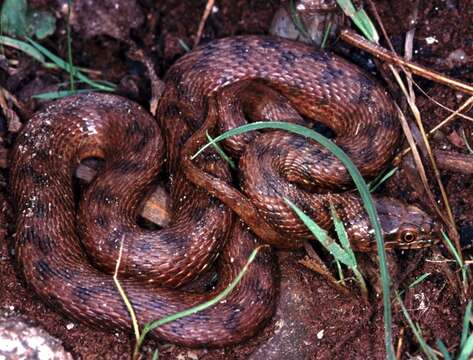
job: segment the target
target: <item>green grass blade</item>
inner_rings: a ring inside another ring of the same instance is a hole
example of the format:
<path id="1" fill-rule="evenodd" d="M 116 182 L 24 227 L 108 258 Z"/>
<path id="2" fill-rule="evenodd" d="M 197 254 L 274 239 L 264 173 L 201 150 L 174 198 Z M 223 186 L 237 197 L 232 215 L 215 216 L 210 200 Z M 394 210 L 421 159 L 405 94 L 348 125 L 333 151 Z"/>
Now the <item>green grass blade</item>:
<path id="1" fill-rule="evenodd" d="M 187 52 L 190 52 L 192 49 L 180 38 L 178 38 L 179 45 Z"/>
<path id="2" fill-rule="evenodd" d="M 327 42 L 331 29 L 332 23 L 329 22 L 326 27 L 320 47 L 323 49 L 325 48 Z"/>
<path id="3" fill-rule="evenodd" d="M 416 279 L 410 284 L 408 286 L 409 288 L 413 288 L 414 287 L 425 280 L 425 279 L 431 275 L 431 273 L 424 273 Z"/>
<path id="4" fill-rule="evenodd" d="M 38 94 L 32 96 L 32 98 L 34 98 L 42 100 L 52 100 L 77 94 L 90 92 L 93 90 L 87 89 L 82 89 L 78 90 L 60 90 L 51 92 L 47 92 Z"/>
<path id="5" fill-rule="evenodd" d="M 375 179 L 368 184 L 370 189 L 370 193 L 376 191 L 379 186 L 380 186 L 391 177 L 393 176 L 398 169 L 398 167 L 395 167 L 385 172 L 381 172 Z"/>
<path id="6" fill-rule="evenodd" d="M 31 45 L 23 41 L 19 40 L 6 36 L 0 36 L 0 44 L 7 46 L 12 47 L 25 53 L 31 57 L 38 61 L 44 65 L 47 64 L 44 56 L 35 48 Z"/>
<path id="7" fill-rule="evenodd" d="M 75 80 L 77 69 L 73 66 L 72 45 L 71 31 L 70 20 L 72 4 L 72 0 L 68 0 L 68 9 L 66 23 L 67 21 L 67 45 L 68 57 L 70 80 L 70 90 L 74 91 L 75 89 L 74 78 Z"/>
<path id="8" fill-rule="evenodd" d="M 365 281 L 361 273 L 358 269 L 358 264 L 354 253 L 350 243 L 348 237 L 345 227 L 343 223 L 339 217 L 332 203 L 330 203 L 330 208 L 332 217 L 334 224 L 335 230 L 337 234 L 339 240 L 343 248 L 347 254 L 350 258 L 353 265 L 350 268 L 359 284 L 363 295 L 366 300 L 368 296 L 368 292 Z"/>
<path id="9" fill-rule="evenodd" d="M 465 265 L 459 253 L 458 253 L 456 248 L 451 241 L 448 236 L 443 230 L 442 232 L 441 232 L 445 242 L 447 243 L 449 249 L 453 256 L 454 256 L 455 260 L 460 268 L 462 275 L 463 285 L 466 287 L 468 280 L 468 278 L 467 273 L 468 269 Z"/>
<path id="10" fill-rule="evenodd" d="M 342 246 L 353 259 L 355 266 L 357 266 L 355 256 L 348 238 L 348 235 L 346 231 L 345 227 L 343 223 L 339 217 L 332 203 L 330 203 L 330 206 L 331 214 L 336 232 L 339 240 Z"/>
<path id="11" fill-rule="evenodd" d="M 286 202 L 316 238 L 334 257 L 338 261 L 351 268 L 355 266 L 356 264 L 346 251 L 328 235 L 327 231 L 322 228 L 287 198 L 283 198 Z"/>
<path id="12" fill-rule="evenodd" d="M 312 42 L 313 42 L 313 40 L 307 29 L 303 23 L 298 13 L 295 0 L 290 0 L 290 13 L 291 19 L 299 32 L 303 37 Z"/>
<path id="13" fill-rule="evenodd" d="M 368 215 L 374 230 L 374 234 L 377 244 L 377 249 L 380 266 L 380 272 L 382 284 L 384 312 L 385 342 L 387 355 L 388 359 L 395 359 L 394 350 L 392 343 L 392 320 L 390 296 L 390 279 L 387 267 L 385 248 L 380 225 L 378 219 L 377 213 L 374 205 L 367 185 L 357 168 L 345 153 L 335 144 L 332 141 L 312 130 L 299 125 L 282 122 L 255 122 L 257 123 L 248 124 L 229 131 L 216 137 L 212 142 L 218 142 L 232 136 L 251 131 L 265 129 L 280 129 L 289 131 L 304 136 L 308 137 L 326 147 L 346 166 L 359 192 Z M 212 143 L 208 143 L 192 156 L 193 159 Z"/>
<path id="14" fill-rule="evenodd" d="M 233 291 L 247 271 L 252 262 L 255 260 L 256 256 L 261 248 L 265 247 L 265 244 L 254 249 L 248 258 L 247 262 L 245 265 L 228 287 L 212 299 L 206 302 L 185 310 L 148 323 L 143 328 L 140 337 L 136 344 L 134 352 L 135 356 L 139 353 L 139 350 L 147 334 L 158 327 L 174 321 L 181 318 L 186 317 L 210 307 L 221 301 Z"/>
<path id="15" fill-rule="evenodd" d="M 466 307 L 464 317 L 461 338 L 460 348 L 464 348 L 469 332 L 470 324 L 472 312 L 472 301 L 469 301 L 469 302 Z"/>
<path id="16" fill-rule="evenodd" d="M 467 339 L 465 342 L 465 343 L 461 350 L 458 360 L 469 360 L 471 359 L 470 356 L 473 352 L 473 332 Z"/>
<path id="17" fill-rule="evenodd" d="M 351 18 L 351 19 L 360 30 L 366 38 L 373 42 L 378 43 L 379 41 L 379 35 L 373 23 L 363 9 L 357 11 L 351 0 L 337 0 L 337 2 L 340 7 L 347 16 Z"/>
<path id="18" fill-rule="evenodd" d="M 66 62 L 56 55 L 32 39 L 28 38 L 29 43 L 46 57 L 60 68 L 70 73 L 74 70 L 70 68 L 70 64 Z M 101 84 L 103 83 L 96 82 L 90 79 L 85 75 L 79 71 L 77 71 L 73 74 L 80 80 L 94 88 L 98 90 L 105 91 L 114 91 L 116 88 L 116 86 L 108 86 Z"/>
<path id="19" fill-rule="evenodd" d="M 449 353 L 447 348 L 443 342 L 439 339 L 437 339 L 436 342 L 437 346 L 439 350 L 443 356 L 445 360 L 453 360 L 450 354 Z"/>
<path id="20" fill-rule="evenodd" d="M 418 325 L 414 324 L 398 293 L 396 291 L 396 298 L 409 325 L 422 350 L 429 360 L 438 360 L 438 358 L 431 347 L 428 345 L 423 337 Z"/>
<path id="21" fill-rule="evenodd" d="M 216 144 L 215 142 L 214 147 L 217 152 L 229 165 L 232 169 L 236 169 L 236 166 L 232 159 L 229 157 L 217 143 Z M 214 140 L 213 139 L 208 133 L 207 131 L 206 133 L 207 139 L 210 141 Z"/>

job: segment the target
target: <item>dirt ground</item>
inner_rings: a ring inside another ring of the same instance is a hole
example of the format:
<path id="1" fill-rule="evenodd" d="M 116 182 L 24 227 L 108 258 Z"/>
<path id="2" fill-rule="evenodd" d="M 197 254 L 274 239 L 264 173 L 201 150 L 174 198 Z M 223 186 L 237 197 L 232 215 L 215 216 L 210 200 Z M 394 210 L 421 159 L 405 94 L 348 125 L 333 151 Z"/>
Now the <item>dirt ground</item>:
<path id="1" fill-rule="evenodd" d="M 134 24 L 130 34 L 119 26 L 116 34 L 100 33 L 87 11 L 101 11 L 99 7 L 79 9 L 73 22 L 72 42 L 75 65 L 100 71 L 100 78 L 119 84 L 119 92 L 147 106 L 151 94 L 151 85 L 143 65 L 127 56 L 131 42 L 143 49 L 153 62 L 159 76 L 163 76 L 170 65 L 186 52 L 182 43 L 192 46 L 206 1 L 146 0 L 135 1 L 121 2 L 134 5 L 120 9 L 122 16 Z M 300 342 L 295 341 L 293 351 L 278 354 L 273 358 L 356 359 L 382 359 L 384 355 L 384 335 L 381 297 L 372 289 L 369 303 L 364 303 L 353 288 L 353 296 L 341 295 L 318 276 L 299 263 L 304 254 L 282 252 L 278 255 L 282 281 L 280 306 L 289 306 L 284 290 L 289 288 L 303 297 L 304 315 L 295 314 L 295 328 L 301 323 Z M 469 83 L 473 83 L 473 0 L 375 1 L 383 23 L 397 51 L 402 54 L 406 32 L 415 27 L 413 60 L 429 68 Z M 455 265 L 438 258 L 439 253 L 451 258 L 441 244 L 429 249 L 413 252 L 398 252 L 390 254 L 390 269 L 394 284 L 404 291 L 404 301 L 414 321 L 419 324 L 427 341 L 434 346 L 436 338 L 442 339 L 450 351 L 458 349 L 464 306 L 459 291 L 448 276 L 455 273 Z M 134 343 L 131 335 L 96 330 L 64 318 L 42 304 L 16 272 L 7 241 L 13 232 L 12 214 L 3 200 L 0 239 L 0 312 L 5 313 L 22 313 L 62 341 L 65 348 L 78 359 L 125 359 L 130 357 Z M 201 42 L 238 34 L 266 34 L 272 18 L 280 1 L 249 0 L 217 0 L 214 10 L 207 21 Z M 24 102 L 24 108 L 19 117 L 24 121 L 30 113 L 42 105 L 30 95 L 57 89 L 57 84 L 68 80 L 68 74 L 47 69 L 20 52 L 5 47 L 5 57 L 19 61 L 13 74 L 0 69 L 0 85 Z M 278 329 L 278 320 L 287 315 L 279 314 L 256 338 L 234 347 L 222 349 L 191 349 L 148 341 L 145 346 L 145 357 L 150 356 L 150 350 L 159 347 L 161 359 L 223 359 L 270 358 L 260 351 Z M 465 258 L 470 260 L 473 241 L 473 175 L 442 170 L 441 174 L 461 237 Z M 431 98 L 454 110 L 467 100 L 468 95 L 431 81 L 415 77 L 428 97 L 418 91 L 416 101 L 428 130 L 447 117 L 451 113 L 433 102 Z M 406 160 L 401 169 L 379 191 L 430 209 L 417 174 Z M 473 144 L 473 124 L 465 119 L 457 119 L 433 135 L 432 145 L 437 149 L 468 153 L 463 136 Z M 66 1 L 33 0 L 29 2 L 31 7 L 42 9 L 55 9 L 59 27 L 53 35 L 41 42 L 65 59 L 67 54 L 65 13 L 62 9 Z M 409 359 L 419 354 L 419 347 L 398 306 L 393 304 L 395 344 L 400 359 Z M 5 149 L 9 149 L 16 135 L 6 130 L 5 119 L 0 118 L 0 133 Z M 0 171 L 0 190 L 7 199 L 8 165 Z M 414 279 L 427 272 L 432 274 L 424 281 L 411 289 L 407 287 Z M 364 255 L 359 258 L 365 268 L 373 267 L 373 260 Z M 413 21 L 416 7 L 418 17 Z M 377 280 L 374 275 L 373 289 Z"/>

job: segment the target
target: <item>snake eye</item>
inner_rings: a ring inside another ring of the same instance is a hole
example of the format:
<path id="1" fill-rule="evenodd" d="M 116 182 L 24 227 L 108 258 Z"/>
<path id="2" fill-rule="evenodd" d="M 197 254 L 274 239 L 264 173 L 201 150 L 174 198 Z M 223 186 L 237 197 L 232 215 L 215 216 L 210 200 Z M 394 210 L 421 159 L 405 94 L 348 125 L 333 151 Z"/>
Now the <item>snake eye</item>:
<path id="1" fill-rule="evenodd" d="M 410 243 L 416 240 L 417 238 L 417 234 L 414 232 L 409 230 L 401 233 L 401 239 L 403 242 Z"/>

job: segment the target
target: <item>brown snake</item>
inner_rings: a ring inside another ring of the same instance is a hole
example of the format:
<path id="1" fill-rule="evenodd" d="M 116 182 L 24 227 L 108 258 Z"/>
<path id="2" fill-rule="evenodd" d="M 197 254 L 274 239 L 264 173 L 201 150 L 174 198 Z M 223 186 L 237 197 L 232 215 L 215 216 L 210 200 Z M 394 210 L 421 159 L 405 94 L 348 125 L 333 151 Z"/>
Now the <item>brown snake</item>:
<path id="1" fill-rule="evenodd" d="M 259 240 L 239 221 L 234 221 L 229 207 L 241 217 L 256 235 L 270 243 L 285 247 L 297 247 L 309 235 L 281 198 L 287 196 L 322 225 L 329 228 L 328 203 L 333 202 L 346 224 L 354 247 L 359 250 L 372 250 L 373 239 L 359 199 L 352 192 L 332 193 L 335 187 L 349 185 L 346 170 L 325 150 L 306 139 L 277 131 L 241 136 L 224 144 L 232 154 L 240 157 L 242 195 L 232 184 L 231 175 L 223 161 L 210 151 L 191 161 L 188 157 L 204 142 L 206 130 L 213 131 L 216 123 L 221 131 L 243 122 L 246 113 L 255 119 L 266 118 L 306 123 L 294 109 L 305 117 L 322 121 L 336 132 L 336 141 L 353 159 L 365 176 L 372 176 L 390 160 L 399 138 L 399 130 L 393 105 L 384 90 L 369 76 L 340 58 L 300 44 L 268 37 L 247 36 L 224 39 L 210 43 L 184 56 L 167 72 L 165 90 L 158 109 L 159 128 L 147 113 L 131 101 L 113 95 L 87 94 L 58 100 L 31 118 L 18 137 L 12 154 L 10 187 L 17 214 L 15 241 L 16 257 L 27 282 L 44 301 L 71 317 L 102 327 L 130 329 L 130 318 L 111 277 L 118 255 L 119 244 L 123 240 L 124 248 L 120 271 L 123 285 L 141 324 L 193 306 L 213 297 L 234 278 Z M 219 346 L 238 342 L 254 334 L 273 313 L 278 286 L 270 250 L 264 250 L 250 267 L 249 272 L 226 300 L 211 308 L 160 327 L 152 333 L 162 339 L 190 346 Z M 385 230 L 388 247 L 415 248 L 429 244 L 432 227 L 430 218 L 420 210 L 391 199 L 378 198 L 376 204 Z M 174 215 L 169 227 L 157 231 L 145 230 L 136 224 L 140 203 L 158 174 L 166 157 Z M 73 187 L 73 171 L 80 161 L 91 156 L 105 159 L 105 166 L 76 206 Z M 219 282 L 215 289 L 206 294 L 175 289 L 195 278 L 211 264 L 219 252 Z M 328 184 L 329 192 L 313 193 Z"/>

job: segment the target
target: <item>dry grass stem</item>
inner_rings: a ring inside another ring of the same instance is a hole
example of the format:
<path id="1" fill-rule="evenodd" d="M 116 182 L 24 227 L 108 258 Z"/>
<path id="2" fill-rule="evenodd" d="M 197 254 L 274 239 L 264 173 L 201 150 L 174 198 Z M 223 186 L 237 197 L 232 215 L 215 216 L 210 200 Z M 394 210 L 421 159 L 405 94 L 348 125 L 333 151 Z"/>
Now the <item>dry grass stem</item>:
<path id="1" fill-rule="evenodd" d="M 201 39 L 206 21 L 210 14 L 214 5 L 215 1 L 216 0 L 208 0 L 203 14 L 200 21 L 196 35 L 194 42 L 194 47 L 196 47 L 199 43 Z"/>
<path id="2" fill-rule="evenodd" d="M 405 60 L 397 56 L 391 52 L 374 43 L 370 42 L 350 29 L 341 30 L 341 38 L 346 42 L 369 53 L 377 58 L 392 64 L 400 66 L 404 66 L 415 74 L 420 76 L 443 84 L 460 91 L 473 95 L 473 86 L 469 84 L 452 78 L 426 68 L 420 65 Z"/>

